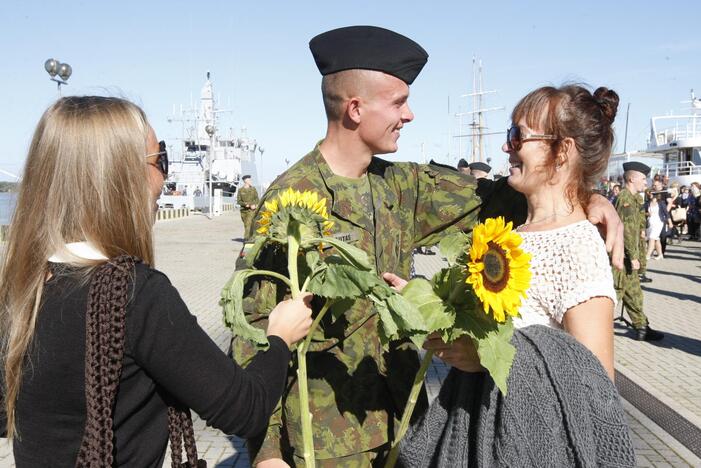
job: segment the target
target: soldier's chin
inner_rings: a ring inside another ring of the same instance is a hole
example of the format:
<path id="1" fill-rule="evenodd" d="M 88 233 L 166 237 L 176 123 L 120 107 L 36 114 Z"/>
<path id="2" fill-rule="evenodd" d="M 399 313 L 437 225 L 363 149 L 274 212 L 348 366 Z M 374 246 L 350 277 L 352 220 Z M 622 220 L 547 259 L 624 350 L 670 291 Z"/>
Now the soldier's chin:
<path id="1" fill-rule="evenodd" d="M 373 154 L 377 155 L 378 154 L 387 154 L 396 153 L 398 150 L 398 145 L 399 144 L 395 143 L 391 145 L 386 146 L 388 147 L 376 148 L 373 152 Z"/>

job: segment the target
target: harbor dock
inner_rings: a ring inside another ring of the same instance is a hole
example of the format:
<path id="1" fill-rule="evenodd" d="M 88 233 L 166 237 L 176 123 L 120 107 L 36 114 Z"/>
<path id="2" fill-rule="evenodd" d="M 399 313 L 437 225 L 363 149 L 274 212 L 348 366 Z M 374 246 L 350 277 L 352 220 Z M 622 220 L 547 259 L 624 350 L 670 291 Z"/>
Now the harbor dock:
<path id="1" fill-rule="evenodd" d="M 617 322 L 615 327 L 616 381 L 623 397 L 639 467 L 701 467 L 701 242 L 684 242 L 680 245 L 670 245 L 664 260 L 648 261 L 648 275 L 654 282 L 644 284 L 644 308 L 652 327 L 666 333 L 662 341 L 654 343 L 635 341 L 631 330 Z M 231 332 L 223 325 L 221 309 L 218 303 L 220 291 L 233 272 L 235 261 L 242 247 L 242 225 L 238 211 L 228 211 L 212 219 L 198 213 L 183 218 L 158 221 L 155 226 L 156 252 L 156 267 L 167 275 L 201 325 L 222 350 L 227 350 Z M 210 428 L 195 416 L 195 427 L 198 452 L 210 467 L 250 467 L 250 460 L 243 441 Z M 441 267 L 444 261 L 437 255 L 419 255 L 415 257 L 416 273 L 428 276 Z M 430 398 L 435 398 L 448 368 L 435 359 L 427 383 Z M 0 442 L 0 468 L 14 466 L 11 448 L 3 438 Z M 170 466 L 169 453 L 163 466 Z"/>

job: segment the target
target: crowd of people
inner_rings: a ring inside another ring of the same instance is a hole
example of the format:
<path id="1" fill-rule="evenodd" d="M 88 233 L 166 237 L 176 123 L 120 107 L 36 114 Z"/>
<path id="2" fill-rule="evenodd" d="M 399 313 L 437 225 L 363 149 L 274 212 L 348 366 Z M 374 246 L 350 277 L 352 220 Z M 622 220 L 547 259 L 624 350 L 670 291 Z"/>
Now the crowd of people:
<path id="1" fill-rule="evenodd" d="M 652 184 L 643 193 L 645 215 L 647 219 L 645 237 L 647 241 L 653 241 L 648 244 L 648 258 L 662 258 L 666 250 L 667 242 L 684 240 L 701 241 L 701 183 L 693 182 L 689 185 L 681 185 L 677 182 L 670 183 L 669 177 L 661 174 L 656 174 L 652 179 Z M 623 182 L 623 176 L 603 182 L 603 187 L 599 192 L 606 196 L 614 204 L 620 192 Z"/>
<path id="2" fill-rule="evenodd" d="M 509 156 L 510 176 L 494 180 L 483 177 L 491 169 L 482 163 L 467 167 L 471 174 L 441 165 L 391 162 L 376 156 L 397 152 L 400 131 L 415 118 L 408 103 L 409 88 L 428 61 L 428 53 L 412 39 L 381 27 L 353 26 L 325 32 L 311 39 L 310 49 L 322 78 L 322 98 L 327 120 L 326 136 L 263 193 L 243 193 L 238 202 L 247 215 L 245 239 L 254 238 L 254 222 L 262 206 L 286 188 L 313 190 L 328 201 L 334 236 L 348 238 L 367 255 L 388 284 L 401 291 L 410 271 L 415 248 L 434 244 L 456 228 L 468 232 L 480 221 L 501 216 L 517 225 L 526 252 L 532 256 L 533 280 L 516 321 L 513 342 L 517 350 L 507 396 L 495 389 L 469 337 L 446 343 L 438 336 L 429 336 L 423 346 L 452 366 L 451 378 L 460 385 L 445 387 L 429 409 L 425 391 L 420 395 L 412 428 L 400 449 L 402 466 L 635 466 L 634 451 L 613 376 L 613 307 L 621 294 L 614 275 L 631 261 L 624 247 L 624 228 L 611 202 L 590 190 L 606 166 L 614 138 L 612 125 L 618 109 L 618 93 L 602 86 L 593 91 L 577 84 L 539 88 L 524 96 L 515 108 L 502 150 Z M 247 438 L 252 464 L 259 468 L 289 467 L 304 464 L 296 363 L 289 349 L 307 333 L 320 305 L 308 295 L 291 301 L 286 283 L 253 277 L 246 284 L 245 312 L 251 325 L 265 330 L 270 346 L 265 352 L 234 335 L 231 361 L 204 332 L 165 275 L 154 268 L 153 211 L 167 172 L 167 156 L 141 108 L 125 100 L 103 96 L 63 97 L 45 111 L 35 130 L 0 275 L 1 400 L 0 433 L 13 439 L 16 466 L 161 466 L 170 440 L 174 466 L 180 466 L 184 443 L 188 466 L 198 466 L 190 409 L 215 428 Z M 316 467 L 383 466 L 419 365 L 418 350 L 409 340 L 381 344 L 378 312 L 367 298 L 339 301 L 320 328 L 307 357 L 314 441 Z M 283 272 L 288 260 L 285 249 L 272 249 L 255 259 L 256 267 Z M 646 321 L 639 323 L 644 340 L 653 335 Z M 33 196 L 46 190 L 54 195 L 47 200 Z M 631 183 L 640 168 L 627 171 Z"/>

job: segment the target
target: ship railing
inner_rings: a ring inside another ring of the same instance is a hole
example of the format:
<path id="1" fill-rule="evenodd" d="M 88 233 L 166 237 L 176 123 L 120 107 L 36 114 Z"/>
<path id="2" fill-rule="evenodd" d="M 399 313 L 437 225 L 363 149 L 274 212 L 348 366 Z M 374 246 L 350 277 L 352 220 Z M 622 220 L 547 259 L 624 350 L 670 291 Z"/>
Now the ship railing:
<path id="1" fill-rule="evenodd" d="M 687 176 L 692 175 L 696 176 L 697 175 L 701 176 L 701 166 L 696 166 L 693 162 L 689 161 L 683 161 L 679 162 L 671 162 L 665 163 L 663 167 L 661 172 L 665 175 L 670 177 Z"/>
<path id="2" fill-rule="evenodd" d="M 664 145 L 672 142 L 676 140 L 680 140 L 694 138 L 701 138 L 701 116 L 689 116 L 682 125 L 672 125 L 668 123 L 664 126 L 668 128 L 657 128 L 655 133 L 656 139 L 658 145 Z"/>

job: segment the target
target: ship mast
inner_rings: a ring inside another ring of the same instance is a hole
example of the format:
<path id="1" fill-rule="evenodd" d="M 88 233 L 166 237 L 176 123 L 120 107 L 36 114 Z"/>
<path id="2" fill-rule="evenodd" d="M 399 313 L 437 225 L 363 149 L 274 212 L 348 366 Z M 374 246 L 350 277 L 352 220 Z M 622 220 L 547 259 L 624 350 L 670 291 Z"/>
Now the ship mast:
<path id="1" fill-rule="evenodd" d="M 504 110 L 504 106 L 488 108 L 483 107 L 484 103 L 484 95 L 497 93 L 497 90 L 484 90 L 483 84 L 482 61 L 473 56 L 472 61 L 472 92 L 470 93 L 461 95 L 461 98 L 472 98 L 472 110 L 467 112 L 457 113 L 454 115 L 459 118 L 458 129 L 458 134 L 453 137 L 459 139 L 458 159 L 462 157 L 462 138 L 470 137 L 472 145 L 471 151 L 470 162 L 482 162 L 488 159 L 485 154 L 485 136 L 497 134 L 502 132 L 488 132 L 489 128 L 486 125 L 484 114 L 491 111 Z M 462 118 L 469 115 L 472 119 L 469 125 L 469 133 L 462 133 Z"/>

